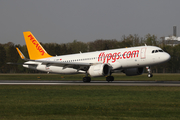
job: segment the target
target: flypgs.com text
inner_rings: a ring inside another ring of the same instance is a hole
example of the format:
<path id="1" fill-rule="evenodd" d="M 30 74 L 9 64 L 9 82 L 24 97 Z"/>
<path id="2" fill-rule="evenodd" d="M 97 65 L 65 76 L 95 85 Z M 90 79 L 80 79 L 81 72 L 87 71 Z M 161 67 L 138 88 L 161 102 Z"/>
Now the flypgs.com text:
<path id="1" fill-rule="evenodd" d="M 121 52 L 113 53 L 104 54 L 106 53 L 104 52 L 102 52 L 99 54 L 98 61 L 103 61 L 103 63 L 107 62 L 108 63 L 111 59 L 113 64 L 115 62 L 117 61 L 115 60 L 121 59 L 125 59 L 134 58 L 138 57 L 139 53 L 139 50 L 135 50 L 131 51 L 125 51 L 121 56 Z"/>

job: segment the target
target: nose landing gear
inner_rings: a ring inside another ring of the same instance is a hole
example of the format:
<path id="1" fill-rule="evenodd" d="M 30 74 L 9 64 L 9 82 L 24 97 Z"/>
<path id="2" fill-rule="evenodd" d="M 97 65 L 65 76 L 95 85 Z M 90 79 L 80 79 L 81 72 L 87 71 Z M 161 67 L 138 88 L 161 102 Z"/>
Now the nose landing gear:
<path id="1" fill-rule="evenodd" d="M 151 72 L 150 66 L 146 66 L 146 68 L 148 73 L 147 77 L 148 75 L 148 79 L 149 78 L 153 77 L 153 74 Z"/>

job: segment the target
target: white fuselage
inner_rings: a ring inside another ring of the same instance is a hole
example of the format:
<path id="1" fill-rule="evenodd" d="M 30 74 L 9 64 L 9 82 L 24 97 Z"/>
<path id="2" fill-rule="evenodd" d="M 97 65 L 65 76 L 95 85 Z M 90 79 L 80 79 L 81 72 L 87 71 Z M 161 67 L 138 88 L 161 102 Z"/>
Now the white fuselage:
<path id="1" fill-rule="evenodd" d="M 83 53 L 67 55 L 58 56 L 42 59 L 43 60 L 70 63 L 89 63 L 93 65 L 96 64 L 108 64 L 110 67 L 111 65 L 112 70 L 120 69 L 133 68 L 139 67 L 150 66 L 162 63 L 167 61 L 170 59 L 170 55 L 162 50 L 161 48 L 154 46 L 141 46 L 137 47 L 134 47 L 117 49 L 100 51 Z M 45 65 L 40 62 L 29 61 L 25 63 L 29 65 L 24 65 L 23 64 L 24 67 L 38 70 L 47 72 L 60 73 L 66 73 L 68 74 L 73 73 L 77 73 L 84 72 L 86 71 L 79 70 L 66 66 L 55 66 L 50 64 L 46 65 L 48 64 Z M 31 65 L 29 64 L 33 64 L 33 65 Z M 34 64 L 38 64 L 36 65 L 34 65 Z"/>

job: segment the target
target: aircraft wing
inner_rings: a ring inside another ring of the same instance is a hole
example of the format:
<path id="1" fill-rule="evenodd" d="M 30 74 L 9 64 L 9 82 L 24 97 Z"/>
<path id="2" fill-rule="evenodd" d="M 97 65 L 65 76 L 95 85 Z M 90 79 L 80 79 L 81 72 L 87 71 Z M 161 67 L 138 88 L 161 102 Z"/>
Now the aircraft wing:
<path id="1" fill-rule="evenodd" d="M 40 62 L 44 65 L 48 65 L 49 64 L 57 66 L 60 65 L 60 66 L 63 65 L 79 65 L 82 66 L 80 65 L 85 66 L 90 66 L 91 64 L 92 63 L 88 63 L 74 62 L 64 62 L 54 61 L 40 60 L 30 60 L 28 61 Z"/>
<path id="2" fill-rule="evenodd" d="M 52 66 L 60 66 L 66 68 L 71 68 L 84 70 L 88 68 L 90 68 L 88 67 L 92 65 L 92 63 L 88 63 L 76 62 L 67 62 L 53 61 L 39 60 L 30 60 L 28 61 L 39 62 L 43 65 Z"/>

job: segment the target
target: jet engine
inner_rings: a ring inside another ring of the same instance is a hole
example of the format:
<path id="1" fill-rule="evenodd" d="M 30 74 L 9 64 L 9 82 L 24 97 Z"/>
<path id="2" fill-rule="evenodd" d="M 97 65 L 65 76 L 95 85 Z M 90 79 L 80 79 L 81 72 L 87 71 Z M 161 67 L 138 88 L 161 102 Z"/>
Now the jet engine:
<path id="1" fill-rule="evenodd" d="M 90 66 L 89 70 L 88 71 L 89 74 L 93 77 L 105 76 L 109 74 L 110 70 L 110 67 L 106 64 L 98 64 Z"/>
<path id="2" fill-rule="evenodd" d="M 124 70 L 124 73 L 128 76 L 140 75 L 144 72 L 144 68 L 142 67 L 138 67 L 140 68 L 129 68 Z"/>

